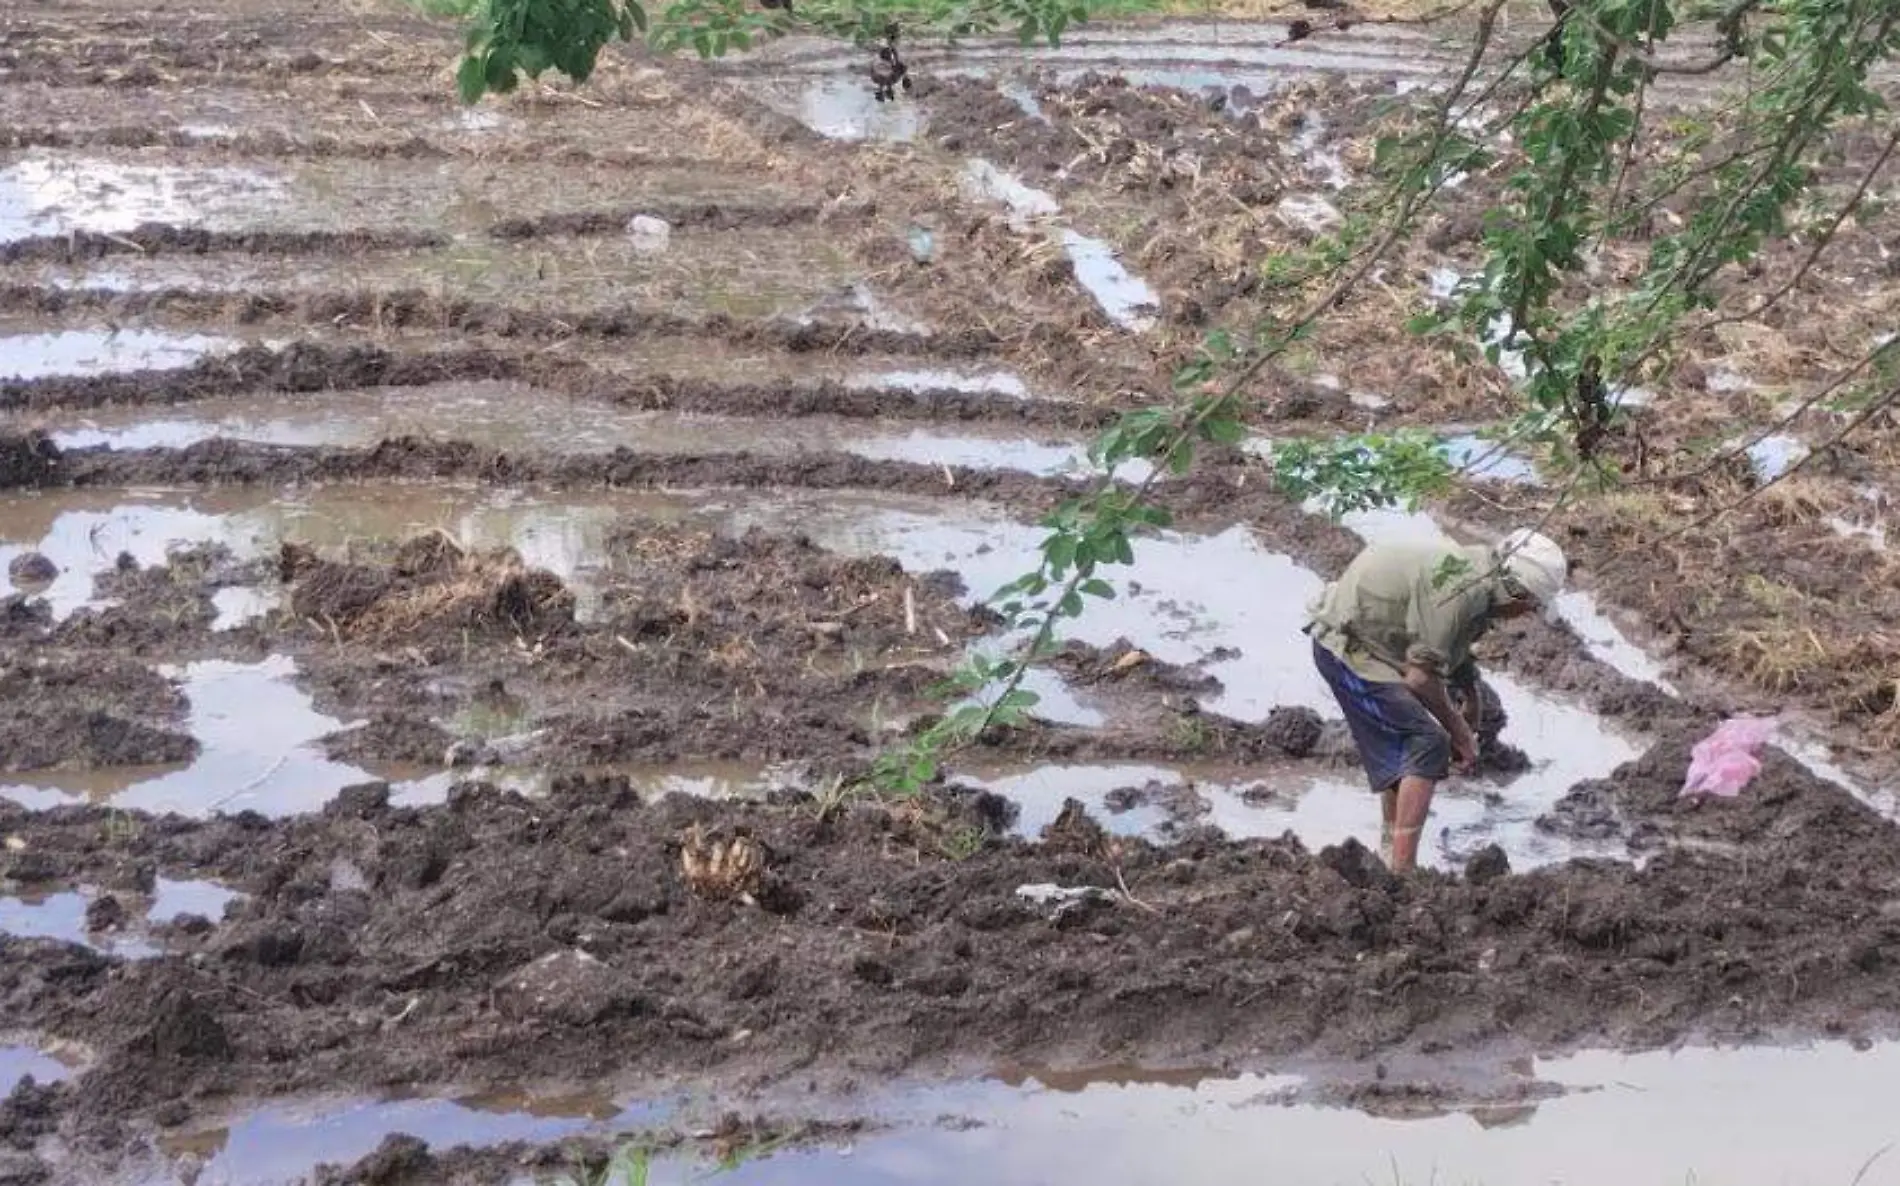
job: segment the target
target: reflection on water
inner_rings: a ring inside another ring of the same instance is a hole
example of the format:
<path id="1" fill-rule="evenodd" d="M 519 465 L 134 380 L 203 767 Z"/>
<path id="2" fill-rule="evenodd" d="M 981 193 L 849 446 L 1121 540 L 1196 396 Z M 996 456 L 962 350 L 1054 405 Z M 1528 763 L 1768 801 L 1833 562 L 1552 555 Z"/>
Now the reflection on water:
<path id="1" fill-rule="evenodd" d="M 232 339 L 196 334 L 182 334 L 136 329 L 106 331 L 74 330 L 40 333 L 0 335 L 0 379 L 31 380 L 54 376 L 81 376 L 186 367 L 207 356 L 236 349 L 242 344 Z"/>
<path id="2" fill-rule="evenodd" d="M 740 1159 L 717 1179 L 741 1186 L 923 1186 L 1093 1184 L 1104 1186 L 1214 1186 L 1255 1181 L 1355 1185 L 1368 1182 L 1581 1183 L 1717 1182 L 1727 1186 L 1785 1186 L 1790 1183 L 1896 1185 L 1900 1166 L 1878 1155 L 1900 1137 L 1889 1100 L 1900 1087 L 1900 1049 L 1888 1044 L 1861 1054 L 1836 1043 L 1811 1049 L 1703 1049 L 1633 1055 L 1588 1052 L 1567 1058 L 1530 1060 L 1512 1075 L 1518 1091 L 1450 1092 L 1369 1111 L 1303 1102 L 1307 1081 L 1288 1074 L 1231 1075 L 1192 1069 L 1003 1067 L 986 1079 L 925 1087 L 875 1089 L 849 1099 L 787 1096 L 769 1112 L 778 1119 L 867 1117 L 872 1127 L 850 1146 L 805 1146 Z M 715 1113 L 719 1101 L 674 1101 L 644 1109 L 582 1088 L 559 1101 L 514 1090 L 449 1100 L 327 1101 L 271 1106 L 218 1129 L 161 1137 L 165 1152 L 207 1155 L 206 1181 L 243 1184 L 296 1180 L 318 1162 L 349 1163 L 395 1132 L 410 1132 L 439 1150 L 455 1144 L 490 1146 L 513 1140 L 553 1142 L 584 1133 L 632 1132 L 681 1116 L 680 1107 Z M 705 1181 L 709 1167 L 685 1154 L 653 1165 L 650 1186 Z"/>
<path id="3" fill-rule="evenodd" d="M 550 1092 L 507 1087 L 468 1095 L 458 1099 L 419 1098 L 386 1100 L 320 1099 L 274 1105 L 243 1114 L 226 1126 L 166 1134 L 158 1142 L 167 1156 L 193 1155 L 203 1160 L 202 1182 L 244 1186 L 304 1181 L 319 1163 L 346 1165 L 371 1153 L 388 1135 L 405 1134 L 421 1139 L 438 1151 L 461 1145 L 487 1147 L 514 1141 L 543 1144 L 588 1132 L 604 1134 L 653 1128 L 671 1113 L 673 1101 L 618 1103 L 613 1096 L 584 1089 L 557 1089 Z"/>
<path id="4" fill-rule="evenodd" d="M 308 695 L 294 684 L 295 663 L 277 654 L 255 664 L 207 660 L 160 672 L 179 681 L 189 705 L 187 727 L 203 748 L 196 759 L 184 767 L 155 772 L 140 768 L 115 768 L 32 777 L 11 776 L 15 784 L 0 787 L 0 794 L 34 808 L 53 806 L 77 797 L 112 803 L 121 808 L 199 816 L 252 810 L 274 817 L 318 809 L 344 787 L 374 780 L 366 771 L 327 759 L 315 742 L 344 724 L 315 710 Z"/>
<path id="5" fill-rule="evenodd" d="M 130 164 L 69 154 L 35 152 L 0 170 L 0 242 L 38 235 L 63 235 L 75 232 L 125 233 L 149 222 L 185 224 L 252 214 L 267 208 L 286 192 L 283 178 L 254 169 L 222 167 L 188 167 Z"/>
<path id="6" fill-rule="evenodd" d="M 1508 1103 L 1475 1100 L 1392 1117 L 1284 1101 L 1299 1080 L 1283 1076 L 1200 1077 L 1189 1071 L 1180 1087 L 1109 1074 L 1092 1083 L 1013 1087 L 992 1081 L 916 1093 L 890 1110 L 904 1126 L 859 1142 L 846 1153 L 828 1149 L 799 1150 L 745 1163 L 730 1178 L 740 1186 L 804 1183 L 1023 1186 L 1084 1182 L 1097 1186 L 1214 1186 L 1245 1181 L 1356 1186 L 1366 1183 L 1721 1183 L 1726 1186 L 1853 1183 L 1888 1186 L 1900 1183 L 1900 1164 L 1876 1155 L 1900 1139 L 1900 1125 L 1887 1101 L 1900 1086 L 1900 1050 L 1886 1045 L 1864 1055 L 1833 1045 L 1811 1050 L 1703 1050 L 1628 1056 L 1594 1053 L 1534 1063 L 1535 1080 L 1573 1089 L 1556 1099 Z M 688 1181 L 693 1168 L 674 1163 L 653 1178 L 657 1184 Z"/>

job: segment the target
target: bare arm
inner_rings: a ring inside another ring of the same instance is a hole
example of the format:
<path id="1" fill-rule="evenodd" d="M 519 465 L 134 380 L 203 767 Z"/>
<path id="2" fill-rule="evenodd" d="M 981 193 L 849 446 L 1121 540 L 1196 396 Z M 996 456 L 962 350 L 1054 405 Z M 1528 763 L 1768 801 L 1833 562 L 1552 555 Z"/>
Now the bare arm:
<path id="1" fill-rule="evenodd" d="M 1429 669 L 1413 664 L 1407 664 L 1403 681 L 1447 731 L 1452 738 L 1455 752 L 1462 755 L 1475 755 L 1477 747 L 1475 735 L 1471 726 L 1452 704 L 1444 680 Z"/>

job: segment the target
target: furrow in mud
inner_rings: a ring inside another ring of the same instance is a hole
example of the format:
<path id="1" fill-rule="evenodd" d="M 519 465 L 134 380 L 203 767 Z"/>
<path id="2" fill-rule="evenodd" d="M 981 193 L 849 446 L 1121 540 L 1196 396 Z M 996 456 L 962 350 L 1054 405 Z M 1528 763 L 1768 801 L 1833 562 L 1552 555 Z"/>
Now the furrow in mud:
<path id="1" fill-rule="evenodd" d="M 418 387 L 451 381 L 512 380 L 568 396 L 631 409 L 784 419 L 820 415 L 950 422 L 988 421 L 1054 428 L 1089 429 L 1105 425 L 1115 414 L 1108 409 L 1064 401 L 1008 397 L 946 386 L 950 379 L 927 372 L 903 377 L 910 385 L 848 385 L 828 380 L 751 383 L 669 375 L 655 368 L 638 375 L 621 374 L 582 362 L 499 352 L 476 346 L 399 353 L 378 347 L 301 342 L 282 349 L 253 345 L 182 368 L 0 381 L 0 410 L 22 411 L 180 405 L 227 396 L 267 393 L 320 401 L 327 390 Z"/>
<path id="2" fill-rule="evenodd" d="M 62 235 L 26 237 L 0 242 L 0 263 L 73 263 L 119 255 L 155 256 L 224 253 L 327 256 L 446 247 L 453 241 L 446 233 L 390 230 L 261 230 L 223 231 L 178 225 L 147 224 L 122 233 L 75 232 Z M 672 202 L 661 200 L 621 209 L 507 218 L 492 224 L 486 233 L 495 240 L 509 242 L 556 236 L 587 236 L 624 233 L 630 218 L 642 214 L 663 219 L 673 226 L 712 231 L 746 228 L 784 229 L 812 224 L 821 219 L 870 217 L 875 206 L 768 205 L 750 208 L 715 202 Z"/>

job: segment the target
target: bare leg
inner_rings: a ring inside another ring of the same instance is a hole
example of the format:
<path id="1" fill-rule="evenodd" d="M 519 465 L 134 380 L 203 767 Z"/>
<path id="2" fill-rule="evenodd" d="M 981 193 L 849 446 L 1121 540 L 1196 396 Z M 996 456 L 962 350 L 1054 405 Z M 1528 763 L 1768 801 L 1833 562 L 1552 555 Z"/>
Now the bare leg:
<path id="1" fill-rule="evenodd" d="M 1389 867 L 1393 860 L 1392 845 L 1398 795 L 1396 787 L 1381 793 L 1382 825 L 1379 850 L 1381 858 Z"/>
<path id="2" fill-rule="evenodd" d="M 1415 868 L 1420 835 L 1428 815 L 1435 788 L 1433 781 L 1415 776 L 1406 776 L 1400 781 L 1396 795 L 1396 813 L 1393 820 L 1392 869 L 1397 872 L 1409 872 Z"/>

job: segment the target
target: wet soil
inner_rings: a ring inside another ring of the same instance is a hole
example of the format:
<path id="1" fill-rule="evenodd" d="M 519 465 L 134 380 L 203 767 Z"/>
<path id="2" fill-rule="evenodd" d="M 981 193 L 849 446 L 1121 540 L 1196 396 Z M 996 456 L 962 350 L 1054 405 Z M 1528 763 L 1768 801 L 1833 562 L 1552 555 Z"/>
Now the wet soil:
<path id="1" fill-rule="evenodd" d="M 8 940 L 0 989 L 18 1023 L 91 1044 L 101 1061 L 62 1096 L 62 1124 L 80 1144 L 120 1138 L 166 1101 L 263 1090 L 387 1086 L 459 1076 L 609 1075 L 637 1048 L 646 1073 L 730 1082 L 974 1068 L 990 1060 L 1254 1060 L 1292 1052 L 1347 1056 L 1499 1043 L 1548 1049 L 1593 1041 L 1647 1046 L 1694 1033 L 1753 1038 L 1790 1028 L 1860 1034 L 1900 1005 L 1888 967 L 1900 954 L 1900 928 L 1882 906 L 1899 884 L 1888 823 L 1777 757 L 1743 802 L 1684 805 L 1675 799 L 1692 736 L 1679 735 L 1615 774 L 1608 788 L 1623 811 L 1664 831 L 1745 845 L 1748 860 L 1673 850 L 1642 868 L 1588 863 L 1523 875 L 1395 878 L 1355 843 L 1311 855 L 1293 841 L 1236 843 L 1197 833 L 1166 849 L 1103 835 L 1070 811 L 1043 843 L 1003 840 L 957 799 L 823 812 L 672 798 L 650 805 L 620 779 L 562 779 L 541 802 L 470 783 L 439 808 L 392 809 L 379 786 L 348 791 L 320 816 L 269 823 L 248 815 L 199 823 L 160 818 L 108 837 L 99 809 L 0 810 L 0 830 L 22 837 L 40 876 L 95 880 L 128 861 L 216 876 L 250 894 L 186 956 L 123 965 L 53 943 Z M 681 853 L 717 836 L 751 836 L 766 857 L 749 906 L 728 886 L 684 877 Z M 1138 898 L 1049 915 L 1015 895 L 1016 886 L 1049 882 L 1130 889 Z M 961 861 L 934 855 L 942 827 L 975 827 L 988 837 Z M 339 860 L 362 876 L 337 882 Z"/>
<path id="2" fill-rule="evenodd" d="M 90 654 L 81 657 L 65 650 L 49 655 L 11 645 L 0 663 L 0 771 L 79 770 L 102 767 L 159 764 L 189 760 L 198 751 L 195 740 L 180 728 L 186 704 L 175 687 L 147 666 L 121 656 Z"/>
<path id="3" fill-rule="evenodd" d="M 1226 839 L 1189 783 L 1130 785 L 1109 807 L 1167 814 L 1169 845 L 1113 835 L 1072 807 L 1042 839 L 1011 838 L 1009 802 L 939 781 L 917 799 L 833 803 L 827 793 L 942 706 L 925 691 L 995 623 L 949 575 L 825 551 L 790 530 L 723 535 L 628 513 L 578 574 L 430 531 L 240 558 L 211 549 L 144 564 L 100 555 L 94 605 L 60 619 L 27 595 L 0 602 L 0 770 L 87 774 L 202 757 L 166 663 L 293 658 L 298 691 L 335 719 L 319 757 L 458 783 L 445 804 L 394 806 L 379 774 L 290 819 L 0 804 L 0 885 L 148 888 L 154 875 L 218 879 L 247 895 L 223 918 L 177 922 L 158 957 L 131 961 L 72 943 L 0 935 L 0 1017 L 5 1029 L 86 1044 L 98 1057 L 69 1083 L 17 1088 L 0 1109 L 0 1176 L 52 1175 L 52 1142 L 71 1181 L 140 1156 L 157 1134 L 263 1096 L 625 1076 L 731 1093 L 989 1070 L 1001 1062 L 1219 1064 L 1661 1045 L 1687 1036 L 1884 1035 L 1900 1014 L 1900 866 L 1891 825 L 1778 752 L 1739 801 L 1680 801 L 1689 746 L 1733 700 L 1702 688 L 1679 700 L 1592 660 L 1568 629 L 1522 622 L 1488 640 L 1482 661 L 1653 735 L 1655 746 L 1610 777 L 1578 785 L 1539 821 L 1553 835 L 1624 842 L 1647 858 L 1511 872 L 1503 850 L 1478 847 L 1462 874 L 1393 879 L 1365 848 Z M 504 452 L 458 440 L 454 423 L 356 449 L 207 442 L 182 448 L 57 450 L 42 420 L 235 396 L 319 405 L 326 392 L 496 380 L 620 407 L 781 420 L 818 415 L 1086 430 L 1166 395 L 1173 359 L 1210 324 L 1250 322 L 1271 303 L 1258 262 L 1310 237 L 1278 205 L 1288 195 L 1337 200 L 1332 169 L 1361 170 L 1386 85 L 1321 83 L 1215 100 L 1095 78 L 1035 88 L 1046 123 L 981 81 L 929 79 L 926 143 L 848 152 L 692 65 L 614 54 L 586 91 L 544 90 L 480 108 L 496 125 L 464 124 L 444 82 L 452 32 L 398 15 L 228 1 L 163 18 L 120 3 L 62 0 L 0 19 L 0 142 L 20 149 L 266 169 L 305 159 L 411 178 L 544 163 L 596 193 L 502 197 L 458 226 L 486 251 L 573 253 L 616 238 L 635 211 L 668 217 L 680 246 L 720 242 L 764 272 L 818 239 L 908 322 L 837 297 L 770 315 L 532 281 L 501 295 L 399 279 L 451 249 L 450 232 L 347 209 L 309 226 L 185 225 L 185 219 L 0 242 L 0 313 L 21 331 L 143 325 L 283 338 L 169 369 L 0 380 L 0 491 L 50 498 L 144 486 L 311 491 L 374 482 L 500 490 L 874 490 L 987 501 L 1028 520 L 1082 488 L 1068 479 L 830 454 Z M 1893 717 L 1883 601 L 1786 501 L 1725 542 L 1717 569 L 1766 574 L 1808 605 L 1714 591 L 1706 559 L 1626 589 L 1601 577 L 1620 536 L 1592 519 L 1566 537 L 1596 585 L 1677 635 L 1678 655 L 1873 723 Z M 973 759 L 1221 759 L 1273 789 L 1282 775 L 1352 772 L 1336 722 L 1289 704 L 1240 722 L 1204 709 L 1225 690 L 1205 667 L 1162 662 L 1128 644 L 1065 647 L 1048 665 L 1109 719 L 992 732 Z M 1501 409 L 1497 376 L 1443 359 L 1360 306 L 1262 386 L 1247 418 L 1266 433 L 1451 419 Z M 1144 336 L 1106 319 L 1044 240 L 958 190 L 966 161 L 985 158 L 1050 191 L 1082 232 L 1108 237 L 1162 294 L 1162 323 Z M 1187 529 L 1247 525 L 1260 543 L 1332 576 L 1359 540 L 1273 494 L 1260 465 L 1228 450 L 1156 488 Z M 449 1153 L 395 1139 L 333 1181 L 489 1180 L 551 1150 Z M 798 765 L 757 802 L 660 799 L 624 769 L 716 761 Z M 1765 671 L 1738 631 L 1765 638 L 1777 615 L 1872 652 L 1823 683 L 1813 661 Z M 1390 274 L 1389 293 L 1471 255 L 1481 176 Z M 1010 371 L 1047 398 L 1021 398 L 940 380 L 951 365 Z M 223 629 L 215 595 L 230 588 L 280 596 L 277 610 Z M 627 199 L 655 174 L 723 171 L 735 185 Z M 1077 909 L 1042 909 L 1015 891 L 1047 882 L 1110 891 Z M 1838 485 L 1889 478 L 1894 458 L 1849 453 L 1828 462 Z M 940 378 L 868 387 L 838 372 L 876 359 Z M 716 845 L 762 858 L 725 879 L 705 872 Z M 1692 416 L 1645 438 L 1661 454 L 1688 449 Z M 1497 717 L 1489 771 L 1512 771 L 1511 728 Z M 1495 489 L 1460 516 L 1501 523 Z M 502 789 L 522 775 L 547 776 L 545 794 Z M 1776 331 L 1821 357 L 1796 317 Z"/>

